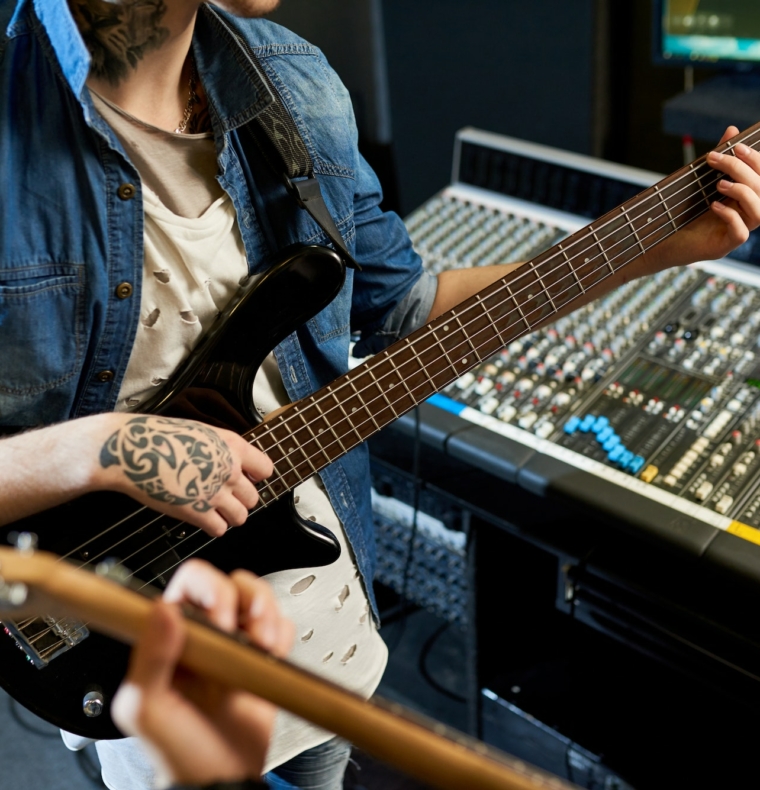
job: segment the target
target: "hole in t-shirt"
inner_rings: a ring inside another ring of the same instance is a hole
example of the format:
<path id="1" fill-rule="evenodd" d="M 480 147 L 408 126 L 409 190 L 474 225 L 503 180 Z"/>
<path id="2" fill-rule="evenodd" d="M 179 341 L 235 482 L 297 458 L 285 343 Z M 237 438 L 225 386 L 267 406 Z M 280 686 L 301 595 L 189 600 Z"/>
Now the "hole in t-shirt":
<path id="1" fill-rule="evenodd" d="M 369 608 L 369 604 L 365 604 L 364 613 L 360 616 L 359 621 L 362 624 L 366 622 L 368 617 Z"/>
<path id="2" fill-rule="evenodd" d="M 144 319 L 143 317 L 142 323 L 145 327 L 149 328 L 153 327 L 156 323 L 160 315 L 160 309 L 155 307 Z"/>
<path id="3" fill-rule="evenodd" d="M 326 663 L 330 661 L 334 654 L 333 650 L 324 656 L 322 660 L 323 663 Z"/>
<path id="4" fill-rule="evenodd" d="M 352 659 L 357 649 L 357 645 L 352 645 L 341 659 L 341 663 L 344 664 L 348 663 L 348 661 Z"/>
<path id="5" fill-rule="evenodd" d="M 317 521 L 316 516 L 312 515 L 311 514 L 308 518 L 310 521 L 315 522 Z"/>
<path id="6" fill-rule="evenodd" d="M 338 595 L 338 606 L 335 607 L 336 611 L 340 611 L 350 594 L 350 590 L 348 585 L 345 585 Z"/>
<path id="7" fill-rule="evenodd" d="M 161 270 L 153 272 L 155 278 L 161 283 L 165 284 L 169 282 L 171 277 L 170 271 L 167 269 L 163 269 Z"/>
<path id="8" fill-rule="evenodd" d="M 301 636 L 301 642 L 307 642 L 311 639 L 314 634 L 314 629 L 311 629 L 305 633 Z"/>
<path id="9" fill-rule="evenodd" d="M 198 322 L 198 317 L 192 310 L 180 311 L 180 316 L 183 321 L 187 323 L 193 324 Z"/>
<path id="10" fill-rule="evenodd" d="M 290 593 L 293 595 L 297 595 L 301 594 L 305 591 L 311 586 L 315 579 L 315 575 L 310 575 L 295 583 L 290 589 Z"/>
<path id="11" fill-rule="evenodd" d="M 167 381 L 167 379 L 166 378 L 158 377 L 159 376 L 151 378 L 151 384 L 154 386 L 159 386 Z"/>
<path id="12" fill-rule="evenodd" d="M 206 279 L 204 282 L 204 287 L 209 288 L 211 284 L 211 279 Z"/>
<path id="13" fill-rule="evenodd" d="M 130 397 L 125 400 L 125 404 L 129 407 L 131 407 L 136 405 L 140 403 L 140 399 L 135 397 Z"/>

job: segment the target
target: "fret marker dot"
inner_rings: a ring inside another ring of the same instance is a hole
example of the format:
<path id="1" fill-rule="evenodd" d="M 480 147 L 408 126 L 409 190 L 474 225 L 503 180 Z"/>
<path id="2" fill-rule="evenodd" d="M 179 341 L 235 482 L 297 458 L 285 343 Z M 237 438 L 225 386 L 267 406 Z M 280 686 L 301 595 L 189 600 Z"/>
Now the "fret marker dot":
<path id="1" fill-rule="evenodd" d="M 466 364 L 467 362 L 467 358 L 463 358 L 461 361 L 461 364 Z"/>
<path id="2" fill-rule="evenodd" d="M 443 331 L 449 331 L 449 327 L 448 325 L 444 325 L 443 329 L 445 330 Z"/>
<path id="3" fill-rule="evenodd" d="M 319 428 L 318 433 L 322 433 L 324 429 L 323 428 Z"/>
<path id="4" fill-rule="evenodd" d="M 263 490 L 260 494 L 261 498 L 264 499 L 268 498 L 269 495 L 268 492 L 264 491 Z"/>
<path id="5" fill-rule="evenodd" d="M 352 413 L 356 411 L 357 409 L 357 407 L 353 407 L 352 409 Z"/>
<path id="6" fill-rule="evenodd" d="M 648 217 L 647 222 L 650 223 L 654 220 L 653 219 L 652 217 Z"/>
<path id="7" fill-rule="evenodd" d="M 287 452 L 289 453 L 293 453 L 294 452 L 294 448 L 293 447 L 289 447 Z"/>
<path id="8" fill-rule="evenodd" d="M 586 257 L 584 262 L 587 263 L 590 261 L 590 258 Z"/>

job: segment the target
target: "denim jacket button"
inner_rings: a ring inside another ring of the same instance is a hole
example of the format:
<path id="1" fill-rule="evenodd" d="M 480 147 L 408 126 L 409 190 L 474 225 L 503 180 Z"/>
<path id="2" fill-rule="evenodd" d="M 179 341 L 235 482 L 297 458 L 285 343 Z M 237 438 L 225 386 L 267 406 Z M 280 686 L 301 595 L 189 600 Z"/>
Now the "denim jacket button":
<path id="1" fill-rule="evenodd" d="M 123 282 L 116 287 L 115 292 L 117 298 L 122 299 L 127 299 L 132 295 L 133 291 L 133 287 L 131 283 L 127 282 Z"/>
<path id="2" fill-rule="evenodd" d="M 114 377 L 114 372 L 110 370 L 105 370 L 97 373 L 97 380 L 102 383 L 106 383 L 112 381 Z"/>
<path id="3" fill-rule="evenodd" d="M 119 198 L 125 201 L 132 199 L 136 193 L 136 189 L 134 185 L 130 183 L 125 183 L 120 185 L 117 191 Z"/>

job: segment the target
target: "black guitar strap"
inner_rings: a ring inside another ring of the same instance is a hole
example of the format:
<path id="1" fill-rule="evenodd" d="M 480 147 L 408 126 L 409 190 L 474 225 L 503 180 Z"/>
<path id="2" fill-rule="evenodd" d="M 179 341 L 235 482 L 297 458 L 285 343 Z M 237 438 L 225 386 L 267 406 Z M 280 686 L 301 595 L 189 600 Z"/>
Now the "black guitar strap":
<path id="1" fill-rule="evenodd" d="M 288 190 L 300 207 L 306 211 L 329 238 L 347 266 L 360 270 L 360 266 L 349 252 L 323 198 L 318 180 L 315 176 L 313 161 L 293 119 L 253 51 L 241 37 L 233 33 L 265 82 L 273 98 L 271 103 L 243 128 L 251 136 L 269 164 L 283 180 Z"/>
<path id="2" fill-rule="evenodd" d="M 254 140 L 269 164 L 283 180 L 289 192 L 295 199 L 300 207 L 306 211 L 329 238 L 347 266 L 360 270 L 360 266 L 349 252 L 337 227 L 324 202 L 319 183 L 314 174 L 313 161 L 292 117 L 252 49 L 242 37 L 225 22 L 212 6 L 204 5 L 205 10 L 213 16 L 218 24 L 234 37 L 253 65 L 260 77 L 264 80 L 273 99 L 272 103 L 243 128 Z"/>

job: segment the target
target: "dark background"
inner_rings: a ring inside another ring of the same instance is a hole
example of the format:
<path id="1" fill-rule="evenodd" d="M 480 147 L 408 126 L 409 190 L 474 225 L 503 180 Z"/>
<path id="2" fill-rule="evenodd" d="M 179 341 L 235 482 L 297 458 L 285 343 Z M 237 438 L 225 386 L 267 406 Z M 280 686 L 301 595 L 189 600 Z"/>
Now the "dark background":
<path id="1" fill-rule="evenodd" d="M 390 206 L 405 215 L 449 182 L 455 130 L 468 125 L 663 173 L 675 170 L 683 163 L 680 138 L 662 133 L 662 104 L 684 89 L 684 70 L 652 63 L 651 1 L 621 2 L 614 0 L 534 0 L 528 3 L 509 0 L 297 0 L 288 0 L 271 16 L 321 47 L 346 83 L 354 99 L 364 152 L 381 176 Z M 713 71 L 695 71 L 695 83 L 715 75 Z M 708 144 L 697 140 L 697 154 L 707 150 Z"/>

